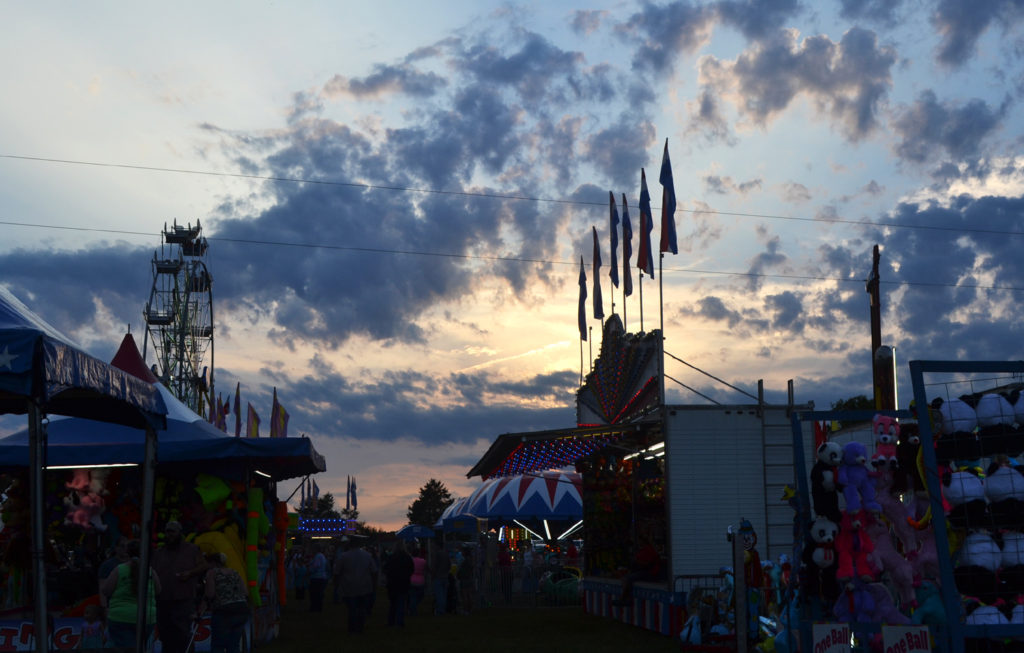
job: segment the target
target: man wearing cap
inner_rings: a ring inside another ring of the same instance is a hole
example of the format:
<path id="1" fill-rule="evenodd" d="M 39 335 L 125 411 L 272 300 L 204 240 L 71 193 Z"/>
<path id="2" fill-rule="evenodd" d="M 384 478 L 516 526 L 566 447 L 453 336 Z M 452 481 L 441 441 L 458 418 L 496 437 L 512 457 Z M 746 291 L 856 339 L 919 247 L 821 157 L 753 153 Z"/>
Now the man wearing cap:
<path id="1" fill-rule="evenodd" d="M 161 591 L 157 599 L 157 629 L 164 653 L 186 653 L 191 637 L 191 626 L 195 616 L 197 604 L 196 592 L 198 579 L 206 572 L 207 565 L 199 547 L 183 539 L 181 523 L 169 520 L 165 526 L 165 544 L 154 552 L 152 566 L 161 580 Z"/>

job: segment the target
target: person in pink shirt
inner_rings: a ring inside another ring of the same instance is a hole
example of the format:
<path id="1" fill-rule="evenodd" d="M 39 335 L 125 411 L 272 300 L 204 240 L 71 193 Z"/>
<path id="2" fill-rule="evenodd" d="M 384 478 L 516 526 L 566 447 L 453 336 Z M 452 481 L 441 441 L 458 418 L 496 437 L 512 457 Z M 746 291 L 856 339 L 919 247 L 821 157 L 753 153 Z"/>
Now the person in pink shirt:
<path id="1" fill-rule="evenodd" d="M 409 605 L 408 610 L 410 615 L 415 615 L 417 611 L 418 605 L 423 599 L 425 592 L 427 563 L 425 553 L 423 547 L 419 547 L 413 550 L 413 572 L 410 578 L 409 601 Z"/>

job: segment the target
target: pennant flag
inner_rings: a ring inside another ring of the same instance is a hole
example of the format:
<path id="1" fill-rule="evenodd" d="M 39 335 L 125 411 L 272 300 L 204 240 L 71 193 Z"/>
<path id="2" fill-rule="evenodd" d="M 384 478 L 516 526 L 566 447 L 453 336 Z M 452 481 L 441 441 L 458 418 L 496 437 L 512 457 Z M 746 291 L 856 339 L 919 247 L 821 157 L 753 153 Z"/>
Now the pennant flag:
<path id="1" fill-rule="evenodd" d="M 216 425 L 219 412 L 218 408 L 212 398 L 209 402 L 208 421 L 211 424 Z"/>
<path id="2" fill-rule="evenodd" d="M 345 507 L 346 511 L 350 510 L 351 492 L 351 477 L 349 476 L 347 477 L 346 500 L 346 505 Z"/>
<path id="3" fill-rule="evenodd" d="M 351 483 L 351 490 L 352 510 L 357 510 L 356 478 L 353 475 Z"/>
<path id="4" fill-rule="evenodd" d="M 609 275 L 615 288 L 619 287 L 618 262 L 617 254 L 618 244 L 619 217 L 613 192 L 609 191 L 610 209 L 610 236 L 611 248 L 610 270 Z"/>
<path id="5" fill-rule="evenodd" d="M 240 381 L 236 385 L 236 389 L 233 408 L 235 419 L 235 437 L 239 437 L 241 429 L 241 420 L 240 397 Z"/>
<path id="6" fill-rule="evenodd" d="M 306 482 L 304 479 L 300 484 L 300 505 L 299 503 L 300 510 L 306 508 Z"/>
<path id="7" fill-rule="evenodd" d="M 592 226 L 593 240 L 593 269 L 594 285 L 593 308 L 593 315 L 594 319 L 604 319 L 603 306 L 603 302 L 600 285 L 600 274 L 601 260 L 599 244 L 596 228 Z"/>
<path id="8" fill-rule="evenodd" d="M 654 269 L 651 245 L 651 234 L 653 230 L 653 220 L 649 194 L 644 170 L 641 168 L 641 187 L 639 203 L 640 218 L 639 223 L 640 232 L 639 237 L 639 248 L 637 260 L 637 267 L 651 278 L 654 278 Z"/>
<path id="9" fill-rule="evenodd" d="M 251 403 L 248 403 L 247 436 L 249 438 L 259 438 L 259 432 L 260 420 L 256 412 Z"/>
<path id="10" fill-rule="evenodd" d="M 587 281 L 584 266 L 583 258 L 581 255 L 580 262 L 579 289 L 578 320 L 578 324 L 581 341 L 587 341 L 586 313 L 585 309 L 588 292 L 586 286 Z"/>
<path id="11" fill-rule="evenodd" d="M 632 231 L 626 197 L 623 192 L 622 199 L 622 236 L 623 244 L 622 279 L 624 295 L 629 297 L 632 293 L 632 283 L 629 260 L 632 255 Z"/>
<path id="12" fill-rule="evenodd" d="M 278 428 L 279 421 L 278 420 L 278 414 L 280 407 L 276 391 L 276 387 L 273 388 L 272 407 L 270 421 L 270 437 L 274 438 L 279 437 Z"/>
<path id="13" fill-rule="evenodd" d="M 665 252 L 670 251 L 673 255 L 678 253 L 674 214 L 676 210 L 676 198 L 672 172 L 668 149 L 668 140 L 666 139 L 661 170 L 659 180 L 663 187 L 662 212 L 660 251 Z"/>
<path id="14" fill-rule="evenodd" d="M 319 488 L 315 481 L 316 480 L 312 480 L 312 497 L 314 502 L 314 507 L 318 507 L 316 503 L 318 501 L 320 492 Z"/>
<path id="15" fill-rule="evenodd" d="M 228 400 L 224 400 L 220 402 L 221 412 L 219 420 L 219 427 L 223 432 L 227 433 L 227 416 L 231 413 L 231 408 Z"/>

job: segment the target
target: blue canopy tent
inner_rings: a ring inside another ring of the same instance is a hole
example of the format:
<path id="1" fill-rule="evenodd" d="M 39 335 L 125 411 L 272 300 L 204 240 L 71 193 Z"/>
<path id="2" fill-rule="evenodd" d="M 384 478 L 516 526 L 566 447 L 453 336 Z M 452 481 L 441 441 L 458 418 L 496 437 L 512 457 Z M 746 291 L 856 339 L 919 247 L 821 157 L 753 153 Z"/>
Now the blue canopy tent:
<path id="1" fill-rule="evenodd" d="M 0 414 L 28 414 L 28 453 L 31 520 L 32 579 L 35 602 L 36 650 L 46 652 L 49 647 L 47 623 L 43 475 L 46 459 L 46 429 L 42 420 L 45 414 L 63 414 L 131 425 L 146 430 L 146 451 L 155 454 L 155 427 L 164 425 L 165 406 L 159 394 L 152 386 L 85 353 L 68 338 L 36 315 L 5 288 L 0 287 Z M 143 527 L 148 527 L 152 508 L 152 464 L 143 493 Z M 149 549 L 143 546 L 140 563 L 148 566 Z M 145 583 L 139 583 L 140 599 L 144 599 Z"/>
<path id="2" fill-rule="evenodd" d="M 434 537 L 436 533 L 433 528 L 417 524 L 409 524 L 399 529 L 395 534 L 397 538 L 409 541 L 417 539 L 430 539 Z"/>

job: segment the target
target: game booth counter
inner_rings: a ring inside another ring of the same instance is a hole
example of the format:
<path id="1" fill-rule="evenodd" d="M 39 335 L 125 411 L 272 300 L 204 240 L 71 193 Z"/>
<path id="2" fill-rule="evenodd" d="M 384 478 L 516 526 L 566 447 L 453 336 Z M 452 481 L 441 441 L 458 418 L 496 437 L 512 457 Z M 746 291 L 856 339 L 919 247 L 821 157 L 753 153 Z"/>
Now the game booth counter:
<path id="1" fill-rule="evenodd" d="M 141 532 L 162 533 L 166 521 L 181 521 L 186 535 L 206 553 L 224 552 L 228 565 L 238 571 L 249 587 L 253 613 L 247 632 L 247 644 L 268 639 L 276 634 L 279 596 L 283 596 L 283 564 L 287 509 L 276 497 L 276 481 L 325 471 L 325 462 L 308 438 L 251 439 L 230 437 L 205 422 L 159 384 L 152 385 L 170 413 L 163 426 L 156 430 L 155 472 L 150 511 L 144 510 L 145 436 L 140 429 L 76 418 L 51 421 L 47 428 L 41 514 L 45 540 L 45 573 L 56 582 L 47 585 L 45 600 L 50 627 L 49 649 L 74 648 L 80 644 L 86 606 L 98 602 L 98 567 L 105 554 L 121 537 L 138 538 Z M 28 434 L 25 430 L 0 440 L 0 499 L 2 565 L 0 573 L 0 650 L 38 650 L 40 642 L 33 641 L 34 623 L 29 525 L 31 513 L 27 493 L 30 472 Z M 114 362 L 143 377 L 147 372 L 133 343 L 127 338 Z M 197 651 L 209 648 L 209 618 L 207 614 L 196 627 Z M 124 352 L 134 352 L 134 364 L 125 362 Z M 153 547 L 159 546 L 161 535 L 148 538 Z"/>
<path id="2" fill-rule="evenodd" d="M 786 405 L 767 404 L 762 386 L 749 404 L 664 405 L 663 340 L 660 332 L 626 333 L 615 314 L 605 322 L 600 354 L 577 394 L 577 425 L 571 428 L 499 435 L 468 474 L 485 480 L 571 468 L 581 475 L 584 553 L 582 587 L 585 611 L 676 637 L 691 612 L 690 599 L 717 592 L 727 581 L 720 570 L 732 566 L 733 550 L 727 535 L 745 523 L 757 534 L 758 557 L 766 562 L 779 560 L 779 567 L 794 549 L 794 509 L 784 497 L 795 482 L 790 414 L 813 406 L 794 404 L 791 383 Z M 658 561 L 652 578 L 632 583 L 632 596 L 623 597 L 624 580 L 634 569 L 638 552 L 656 550 Z M 809 423 L 801 431 L 807 447 L 813 442 L 813 429 Z M 767 601 L 758 606 L 768 613 Z"/>

